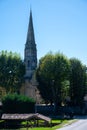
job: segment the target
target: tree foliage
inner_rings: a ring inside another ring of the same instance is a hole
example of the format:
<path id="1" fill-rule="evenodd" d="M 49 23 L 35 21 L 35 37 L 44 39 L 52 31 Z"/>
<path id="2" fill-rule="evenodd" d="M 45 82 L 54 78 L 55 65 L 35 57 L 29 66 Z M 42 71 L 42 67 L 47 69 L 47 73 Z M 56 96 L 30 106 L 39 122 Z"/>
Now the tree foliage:
<path id="1" fill-rule="evenodd" d="M 39 86 L 38 87 L 41 93 L 42 97 L 46 100 L 53 102 L 55 102 L 55 103 L 60 105 L 61 103 L 62 98 L 62 94 L 63 88 L 62 90 L 63 84 L 63 82 L 68 79 L 69 73 L 69 61 L 63 54 L 59 53 L 54 54 L 54 56 L 51 52 L 50 54 L 48 54 L 42 58 L 40 59 L 39 66 L 37 70 L 37 79 L 39 83 Z"/>
<path id="2" fill-rule="evenodd" d="M 46 102 L 53 102 L 60 105 L 68 96 L 71 99 L 72 105 L 77 105 L 81 106 L 83 101 L 84 96 L 87 94 L 87 67 L 81 63 L 81 61 L 75 58 L 68 59 L 66 56 L 60 53 L 55 54 L 49 53 L 40 59 L 39 64 L 37 70 L 37 79 L 39 83 L 38 87 L 42 96 Z"/>
<path id="3" fill-rule="evenodd" d="M 25 73 L 25 68 L 23 62 L 20 57 L 17 53 L 7 52 L 8 51 L 4 51 L 0 52 L 0 86 L 4 87 L 5 88 L 7 92 L 15 92 L 19 91 L 20 88 L 23 81 L 23 77 Z"/>
<path id="4" fill-rule="evenodd" d="M 52 86 L 53 74 L 53 70 L 54 72 L 53 67 L 53 55 L 51 54 L 49 54 L 45 56 L 40 59 L 39 64 L 37 71 L 37 79 L 39 83 L 38 87 L 43 98 L 46 102 L 51 102 L 52 104 L 53 100 Z"/>
<path id="5" fill-rule="evenodd" d="M 70 94 L 71 100 L 73 105 L 81 105 L 83 101 L 83 98 L 85 94 L 86 86 L 86 67 L 84 66 L 83 65 L 80 60 L 76 59 L 77 58 L 74 58 L 70 59 L 71 66 L 70 67 L 71 70 L 70 73 L 71 71 L 70 76 Z"/>

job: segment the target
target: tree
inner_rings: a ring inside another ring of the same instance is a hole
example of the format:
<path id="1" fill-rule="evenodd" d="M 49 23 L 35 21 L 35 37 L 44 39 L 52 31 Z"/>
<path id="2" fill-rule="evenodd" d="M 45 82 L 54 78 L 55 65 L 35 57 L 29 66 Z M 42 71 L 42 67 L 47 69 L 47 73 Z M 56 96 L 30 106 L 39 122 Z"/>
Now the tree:
<path id="1" fill-rule="evenodd" d="M 7 52 L 8 51 L 3 51 L 1 52 L 0 53 L 0 86 L 4 87 L 6 89 L 7 93 L 18 92 L 20 88 L 23 81 L 23 77 L 25 73 L 25 68 L 23 62 L 20 57 L 17 53 Z"/>
<path id="2" fill-rule="evenodd" d="M 53 101 L 52 85 L 53 75 L 53 61 L 54 59 L 52 54 L 47 54 L 47 55 L 41 58 L 39 62 L 39 66 L 38 66 L 36 74 L 38 82 L 39 82 L 38 88 L 40 91 L 41 96 L 42 96 L 45 101 L 45 102 L 49 103 L 48 102 L 52 103 Z"/>
<path id="3" fill-rule="evenodd" d="M 58 105 L 61 105 L 62 99 L 62 94 L 63 88 L 62 90 L 63 84 L 63 82 L 68 79 L 69 73 L 69 61 L 66 56 L 65 56 L 62 54 L 58 53 L 54 55 L 51 53 L 49 54 L 48 54 L 42 58 L 40 60 L 39 65 L 37 71 L 37 79 L 39 83 L 39 86 L 38 87 L 41 93 L 42 97 L 46 100 L 53 101 L 55 103 L 55 107 L 58 103 Z"/>
<path id="4" fill-rule="evenodd" d="M 67 84 L 67 82 L 65 81 L 67 81 L 69 77 L 70 65 L 68 58 L 62 54 L 58 53 L 55 55 L 54 64 L 54 73 L 55 71 L 54 76 L 54 86 L 55 96 L 56 94 L 55 100 L 58 102 L 56 103 L 60 105 L 62 101 L 63 93 L 64 93 L 66 92 L 62 90 L 66 90 Z M 64 84 L 65 82 L 65 86 Z"/>
<path id="5" fill-rule="evenodd" d="M 71 65 L 70 69 L 71 67 L 70 80 L 70 95 L 72 103 L 72 104 L 76 106 L 77 105 L 81 106 L 82 102 L 83 102 L 83 98 L 85 93 L 86 86 L 85 82 L 86 84 L 86 72 L 85 65 L 84 67 L 80 60 L 76 59 L 77 58 L 73 58 L 71 59 L 70 60 Z"/>

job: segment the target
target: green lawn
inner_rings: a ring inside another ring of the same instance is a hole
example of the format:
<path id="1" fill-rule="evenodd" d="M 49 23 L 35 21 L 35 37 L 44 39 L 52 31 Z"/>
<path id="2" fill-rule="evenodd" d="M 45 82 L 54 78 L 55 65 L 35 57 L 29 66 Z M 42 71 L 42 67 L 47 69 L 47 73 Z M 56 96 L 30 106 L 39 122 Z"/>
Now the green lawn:
<path id="1" fill-rule="evenodd" d="M 36 127 L 34 128 L 33 126 L 32 128 L 29 127 L 29 128 L 20 128 L 20 129 L 17 129 L 17 130 L 55 130 L 62 127 L 61 127 L 66 124 L 70 124 L 76 121 L 76 120 L 52 120 L 52 124 L 57 124 L 52 127 Z M 23 122 L 23 124 L 26 124 L 26 122 Z M 0 121 L 0 122 L 2 122 Z M 16 129 L 15 130 L 16 130 Z"/>
<path id="2" fill-rule="evenodd" d="M 61 120 L 52 120 L 52 123 L 57 123 L 59 124 L 52 127 L 39 127 L 31 128 L 25 129 L 27 128 L 22 128 L 19 130 L 55 130 L 61 127 L 65 124 L 71 122 L 75 121 L 73 120 L 63 120 L 61 123 Z"/>

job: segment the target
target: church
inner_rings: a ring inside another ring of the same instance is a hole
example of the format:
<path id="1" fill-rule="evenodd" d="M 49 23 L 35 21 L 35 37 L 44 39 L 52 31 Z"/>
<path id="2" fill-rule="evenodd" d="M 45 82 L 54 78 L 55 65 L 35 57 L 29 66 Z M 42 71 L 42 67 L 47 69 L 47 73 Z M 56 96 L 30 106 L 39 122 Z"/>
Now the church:
<path id="1" fill-rule="evenodd" d="M 41 99 L 41 97 L 39 93 L 39 91 L 37 87 L 38 84 L 36 80 L 35 73 L 37 66 L 37 50 L 35 40 L 34 31 L 33 24 L 32 11 L 30 10 L 29 24 L 28 27 L 27 35 L 24 51 L 24 58 L 25 70 L 24 81 L 25 81 L 22 85 L 20 90 L 20 94 L 30 97 L 35 99 L 37 103 L 40 103 Z M 6 90 L 4 88 L 0 87 L 0 98 L 1 96 L 6 94 Z"/>
<path id="2" fill-rule="evenodd" d="M 21 90 L 21 94 L 26 95 L 24 96 L 28 96 L 32 98 L 33 98 L 38 101 L 40 98 L 39 92 L 37 88 L 38 83 L 37 82 L 35 77 L 35 73 L 37 65 L 37 50 L 35 40 L 35 38 L 33 24 L 32 12 L 30 9 L 30 13 L 29 22 L 27 36 L 25 46 L 24 52 L 24 56 L 25 72 L 25 77 L 24 75 L 25 82 L 22 86 Z"/>

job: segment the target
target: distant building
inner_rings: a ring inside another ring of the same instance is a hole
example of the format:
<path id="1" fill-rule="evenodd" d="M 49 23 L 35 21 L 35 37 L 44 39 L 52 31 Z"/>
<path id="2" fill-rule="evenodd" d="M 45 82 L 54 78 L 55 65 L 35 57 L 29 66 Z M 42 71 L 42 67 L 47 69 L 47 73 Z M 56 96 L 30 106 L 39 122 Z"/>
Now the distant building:
<path id="1" fill-rule="evenodd" d="M 28 29 L 26 42 L 25 46 L 24 55 L 24 62 L 26 71 L 25 75 L 24 79 L 25 77 L 25 82 L 22 87 L 21 92 L 23 94 L 30 97 L 35 98 L 38 102 L 39 97 L 40 99 L 39 94 L 39 92 L 37 88 L 37 82 L 35 77 L 35 73 L 37 65 L 37 50 L 36 46 L 34 33 L 33 22 L 32 16 L 32 12 L 30 9 L 30 15 Z"/>

